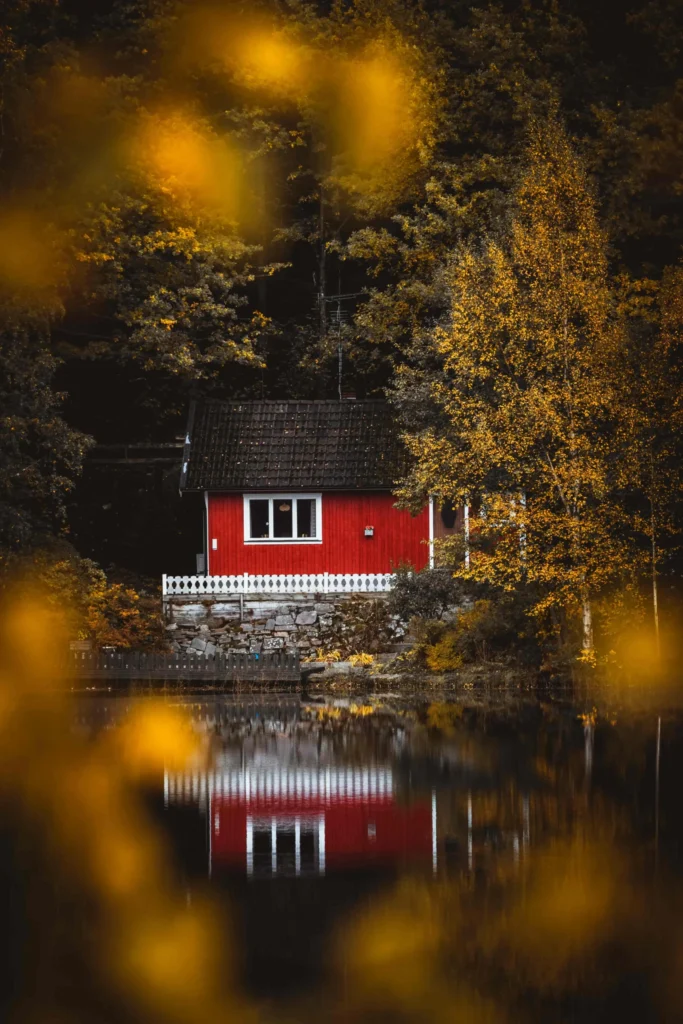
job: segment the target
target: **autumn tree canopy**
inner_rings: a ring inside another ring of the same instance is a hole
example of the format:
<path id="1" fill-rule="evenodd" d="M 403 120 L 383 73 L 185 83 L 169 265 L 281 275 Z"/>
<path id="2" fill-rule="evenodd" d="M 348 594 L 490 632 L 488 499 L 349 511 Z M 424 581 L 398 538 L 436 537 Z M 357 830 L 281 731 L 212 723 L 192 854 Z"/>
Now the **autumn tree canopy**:
<path id="1" fill-rule="evenodd" d="M 431 493 L 480 501 L 479 537 L 514 514 L 516 526 L 467 570 L 493 586 L 525 586 L 536 613 L 562 632 L 580 607 L 588 647 L 597 605 L 614 588 L 657 597 L 659 580 L 673 578 L 680 521 L 679 447 L 681 168 L 679 19 L 673 4 L 660 0 L 597 4 L 574 0 L 567 4 L 356 0 L 200 4 L 184 0 L 76 3 L 71 0 L 9 0 L 0 19 L 0 297 L 3 388 L 17 392 L 1 427 L 10 439 L 0 473 L 4 545 L 28 544 L 39 522 L 57 531 L 63 499 L 77 478 L 86 441 L 166 439 L 181 427 L 188 398 L 195 391 L 227 397 L 332 397 L 341 389 L 364 395 L 390 393 L 406 423 L 417 462 L 403 495 L 417 503 Z"/>

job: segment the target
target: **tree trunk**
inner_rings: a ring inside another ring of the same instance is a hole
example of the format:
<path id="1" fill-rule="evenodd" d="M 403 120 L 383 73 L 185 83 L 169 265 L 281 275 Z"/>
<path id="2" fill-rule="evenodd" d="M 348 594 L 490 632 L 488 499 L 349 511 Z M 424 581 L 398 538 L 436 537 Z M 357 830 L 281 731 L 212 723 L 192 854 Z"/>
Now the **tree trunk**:
<path id="1" fill-rule="evenodd" d="M 526 522 L 523 520 L 519 535 L 520 559 L 523 573 L 526 574 L 527 550 L 527 541 Z M 520 505 L 522 509 L 522 515 L 525 521 L 527 504 L 527 495 L 525 490 L 520 491 Z"/>
<path id="2" fill-rule="evenodd" d="M 584 651 L 593 650 L 593 633 L 592 612 L 590 600 L 588 596 L 584 595 L 582 602 L 582 622 L 583 628 L 582 647 Z"/>
<path id="3" fill-rule="evenodd" d="M 464 552 L 465 567 L 469 570 L 470 564 L 470 534 L 469 511 L 469 505 L 465 504 L 463 509 L 464 519 L 464 531 L 465 553 Z"/>
<path id="4" fill-rule="evenodd" d="M 657 563 L 657 557 L 655 537 L 653 530 L 652 539 L 652 586 L 653 608 L 656 648 L 658 657 L 661 657 L 661 648 L 660 631 L 658 607 L 658 600 Z"/>
<path id="5" fill-rule="evenodd" d="M 651 564 L 653 613 L 657 656 L 661 657 L 661 648 L 658 603 L 657 558 L 657 540 L 656 521 L 654 501 L 655 477 L 653 455 L 650 447 L 650 466 L 651 482 L 649 504 L 650 502 L 651 534 Z"/>

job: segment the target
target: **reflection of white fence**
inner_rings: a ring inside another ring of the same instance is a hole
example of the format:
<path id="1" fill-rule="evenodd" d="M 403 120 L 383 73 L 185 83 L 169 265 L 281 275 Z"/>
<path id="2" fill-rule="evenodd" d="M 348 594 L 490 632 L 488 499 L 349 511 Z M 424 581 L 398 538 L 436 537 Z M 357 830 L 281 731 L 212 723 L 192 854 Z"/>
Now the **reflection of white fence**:
<path id="1" fill-rule="evenodd" d="M 162 578 L 163 596 L 224 595 L 336 594 L 353 593 L 382 593 L 391 590 L 393 578 L 392 573 L 329 573 L 274 575 L 254 575 L 246 573 L 237 575 L 175 576 L 164 574 Z"/>
<path id="2" fill-rule="evenodd" d="M 394 789 L 393 774 L 390 768 L 304 768 L 260 769 L 256 767 L 248 767 L 209 772 L 164 772 L 165 803 L 197 802 L 215 796 L 244 801 L 299 798 L 305 801 L 310 799 L 360 801 L 370 798 L 392 798 Z"/>

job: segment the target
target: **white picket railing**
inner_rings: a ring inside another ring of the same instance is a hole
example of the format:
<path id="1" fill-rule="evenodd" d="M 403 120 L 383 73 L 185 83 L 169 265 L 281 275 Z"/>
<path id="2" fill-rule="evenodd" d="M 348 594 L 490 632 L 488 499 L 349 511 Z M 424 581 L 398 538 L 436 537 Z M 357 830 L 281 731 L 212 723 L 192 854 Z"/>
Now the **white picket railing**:
<path id="1" fill-rule="evenodd" d="M 245 573 L 238 575 L 175 576 L 164 574 L 162 578 L 162 592 L 164 596 L 227 595 L 252 594 L 256 595 L 305 594 L 330 594 L 387 592 L 392 588 L 393 573 L 375 573 L 341 574 L 329 573 L 273 575 L 254 575 Z"/>

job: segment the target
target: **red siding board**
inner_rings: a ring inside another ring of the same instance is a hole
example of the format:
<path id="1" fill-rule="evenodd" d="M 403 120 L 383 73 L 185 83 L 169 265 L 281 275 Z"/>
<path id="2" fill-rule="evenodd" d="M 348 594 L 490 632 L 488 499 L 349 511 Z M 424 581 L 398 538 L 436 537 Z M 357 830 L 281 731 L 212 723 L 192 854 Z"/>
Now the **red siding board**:
<path id="1" fill-rule="evenodd" d="M 209 526 L 209 572 L 214 575 L 249 573 L 253 574 L 332 573 L 386 573 L 400 563 L 407 562 L 420 569 L 428 563 L 428 508 L 413 518 L 408 511 L 395 509 L 393 495 L 385 493 L 324 493 L 322 499 L 322 544 L 249 544 L 244 542 L 243 499 L 242 494 L 210 494 L 208 504 Z M 374 526 L 374 537 L 365 538 L 365 526 Z M 217 550 L 212 549 L 213 538 L 217 541 Z"/>
<path id="2" fill-rule="evenodd" d="M 325 820 L 326 866 L 331 869 L 365 864 L 369 862 L 411 857 L 424 858 L 432 852 L 432 829 L 431 808 L 425 803 L 406 806 L 397 805 L 392 798 L 339 799 L 260 799 L 234 803 L 228 798 L 214 795 L 211 804 L 212 839 L 211 856 L 213 866 L 246 868 L 246 837 L 247 815 L 258 816 L 261 820 L 271 818 L 282 824 L 293 823 L 297 816 L 322 816 Z"/>

